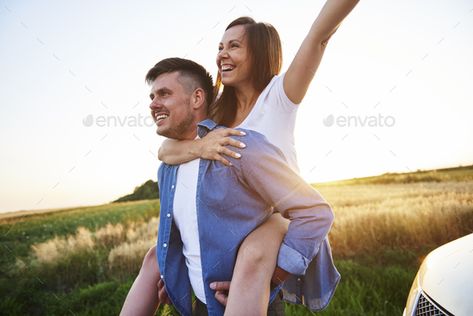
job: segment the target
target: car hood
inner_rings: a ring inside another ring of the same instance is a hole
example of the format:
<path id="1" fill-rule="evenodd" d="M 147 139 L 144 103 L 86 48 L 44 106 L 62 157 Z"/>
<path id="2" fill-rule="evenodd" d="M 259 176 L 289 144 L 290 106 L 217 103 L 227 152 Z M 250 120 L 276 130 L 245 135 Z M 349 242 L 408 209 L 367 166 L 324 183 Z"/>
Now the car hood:
<path id="1" fill-rule="evenodd" d="M 473 234 L 471 234 L 446 244 L 432 251 L 425 259 L 419 272 L 419 282 L 423 291 L 430 297 L 449 312 L 455 315 L 473 315 L 473 301 L 472 297 L 473 289 Z"/>

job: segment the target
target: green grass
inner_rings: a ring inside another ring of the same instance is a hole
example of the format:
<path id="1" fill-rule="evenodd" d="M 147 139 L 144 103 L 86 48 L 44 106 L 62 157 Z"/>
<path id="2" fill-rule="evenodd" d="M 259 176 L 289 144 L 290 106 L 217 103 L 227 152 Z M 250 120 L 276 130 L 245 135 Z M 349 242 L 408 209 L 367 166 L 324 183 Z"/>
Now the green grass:
<path id="1" fill-rule="evenodd" d="M 88 315 L 104 315 L 117 314 L 134 276 L 130 274 L 128 283 L 115 279 L 104 268 L 109 253 L 103 249 L 81 252 L 71 256 L 66 256 L 59 262 L 53 265 L 36 266 L 29 257 L 31 245 L 50 239 L 56 236 L 64 236 L 74 234 L 78 227 L 85 227 L 93 231 L 110 223 L 142 222 L 159 215 L 159 200 L 149 200 L 136 202 L 116 203 L 93 207 L 84 207 L 34 215 L 22 216 L 0 220 L 0 245 L 3 252 L 0 262 L 1 271 L 0 282 L 0 293 L 2 297 L 0 304 L 0 314 L 17 315 L 59 315 L 70 314 L 69 309 L 75 314 Z M 15 264 L 18 258 L 28 263 L 26 269 L 19 271 Z"/>
<path id="2" fill-rule="evenodd" d="M 94 231 L 108 224 L 143 222 L 159 215 L 159 200 L 147 200 L 134 202 L 116 203 L 93 207 L 78 208 L 6 218 L 0 216 L 0 248 L 3 252 L 0 261 L 0 315 L 117 315 L 119 311 L 138 269 L 116 273 L 107 269 L 107 258 L 109 249 L 97 247 L 92 250 L 84 250 L 65 257 L 53 264 L 36 265 L 31 256 L 31 245 L 45 241 L 58 236 L 74 235 L 79 226 Z M 397 243 L 383 239 L 390 234 L 376 234 L 380 247 L 352 254 L 348 252 L 335 258 L 336 265 L 343 277 L 332 301 L 326 310 L 318 313 L 322 315 L 401 315 L 409 289 L 422 258 L 437 245 L 433 243 L 418 247 L 396 247 Z M 445 181 L 468 181 L 473 179 L 473 166 L 446 170 L 429 171 L 406 174 L 391 174 L 342 182 L 324 184 L 334 196 L 330 198 L 341 210 L 350 203 L 361 203 L 357 207 L 363 210 L 365 203 L 372 203 L 373 198 L 367 190 L 367 201 L 362 197 L 349 197 L 337 198 L 341 191 L 336 185 L 349 186 L 355 184 L 430 182 Z M 302 307 L 287 304 L 286 315 L 313 315 L 309 311 Z M 175 315 L 169 307 L 160 308 L 159 315 Z M 26 263 L 26 268 L 20 270 L 16 264 L 18 258 Z M 355 242 L 364 242 L 358 238 L 366 238 L 361 235 L 352 237 Z M 393 187 L 381 187 L 380 193 Z M 471 201 L 470 195 L 465 195 L 465 201 Z M 348 193 L 353 191 L 357 186 L 351 188 L 347 187 Z"/>
<path id="3" fill-rule="evenodd" d="M 42 315 L 117 315 L 135 275 L 125 280 L 116 278 L 103 272 L 105 254 L 96 251 L 80 253 L 53 265 L 37 268 L 33 265 L 20 274 L 11 272 L 3 275 L 0 279 L 0 290 L 3 298 L 0 307 L 0 311 L 8 311 L 8 315 L 23 315 L 27 314 Z M 402 311 L 409 288 L 418 266 L 418 254 L 395 250 L 383 250 L 379 252 L 351 258 L 336 259 L 336 264 L 342 275 L 342 279 L 330 306 L 320 315 L 399 315 Z M 16 255 L 26 256 L 30 245 L 34 242 L 43 241 L 55 235 L 73 234 L 78 226 L 84 226 L 94 230 L 110 222 L 115 223 L 123 221 L 140 221 L 158 214 L 158 201 L 146 201 L 122 204 L 112 204 L 99 207 L 78 209 L 19 219 L 15 221 L 10 220 L 0 225 L 1 232 L 9 232 L 3 235 L 1 243 L 4 248 L 6 243 L 15 250 Z M 304 308 L 287 304 L 286 309 L 287 315 L 312 315 Z M 169 308 L 161 308 L 158 314 L 163 315 L 174 314 Z M 3 260 L 2 270 L 11 260 Z M 47 231 L 43 229 L 45 225 L 52 228 Z M 18 247 L 18 243 L 26 243 L 22 247 Z"/>
<path id="4" fill-rule="evenodd" d="M 318 314 L 323 315 L 401 315 L 405 303 L 410 284 L 415 275 L 416 269 L 407 269 L 401 266 L 394 265 L 382 266 L 367 266 L 351 260 L 337 260 L 336 265 L 342 275 L 342 279 L 337 289 L 332 301 L 326 309 Z M 304 308 L 292 305 L 287 305 L 286 309 L 286 313 L 290 315 L 310 315 L 311 313 Z"/>
<path id="5" fill-rule="evenodd" d="M 335 263 L 342 277 L 331 303 L 326 309 L 315 314 L 323 315 L 401 315 L 405 304 L 410 287 L 418 268 L 419 255 L 409 251 L 382 249 L 371 254 L 359 256 L 348 259 L 336 259 Z M 310 315 L 314 314 L 302 307 L 286 304 L 286 315 Z M 430 249 L 424 249 L 422 255 L 428 253 Z"/>
<path id="6" fill-rule="evenodd" d="M 343 180 L 330 182 L 320 183 L 316 186 L 346 185 L 363 184 L 381 184 L 404 183 L 427 182 L 465 181 L 473 181 L 473 166 L 465 166 L 463 167 L 448 168 L 432 170 L 424 170 L 426 171 L 419 170 L 415 172 L 401 173 L 387 173 L 383 175 Z"/>
<path id="7" fill-rule="evenodd" d="M 159 200 L 148 200 L 144 201 L 116 203 L 98 206 L 69 209 L 62 211 L 56 211 L 49 213 L 40 213 L 36 215 L 21 216 L 12 218 L 0 219 L 0 244 L 2 248 L 3 254 L 0 260 L 0 266 L 4 269 L 14 263 L 15 259 L 27 256 L 30 250 L 30 246 L 35 243 L 42 242 L 56 236 L 62 236 L 74 234 L 78 227 L 84 227 L 93 230 L 95 230 L 109 223 L 114 224 L 128 222 L 145 221 L 159 214 Z"/>

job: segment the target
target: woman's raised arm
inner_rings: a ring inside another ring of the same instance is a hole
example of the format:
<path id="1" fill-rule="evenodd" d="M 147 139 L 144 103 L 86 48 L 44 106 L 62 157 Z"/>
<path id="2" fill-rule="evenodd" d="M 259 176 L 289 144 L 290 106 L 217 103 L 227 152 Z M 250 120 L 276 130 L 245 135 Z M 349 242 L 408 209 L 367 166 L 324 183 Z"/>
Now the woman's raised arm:
<path id="1" fill-rule="evenodd" d="M 302 101 L 321 61 L 325 48 L 329 39 L 334 34 L 344 18 L 348 15 L 358 2 L 358 0 L 328 0 L 323 7 L 318 16 L 312 25 L 310 30 L 303 42 L 287 71 L 284 78 L 284 89 L 286 94 L 291 101 L 298 104 Z"/>
<path id="2" fill-rule="evenodd" d="M 158 159 L 169 165 L 174 165 L 188 162 L 195 159 L 199 158 L 219 161 L 225 165 L 230 166 L 231 164 L 223 155 L 235 158 L 241 158 L 240 154 L 231 150 L 226 147 L 227 145 L 239 148 L 244 148 L 245 144 L 229 136 L 242 136 L 245 134 L 238 130 L 226 128 L 220 128 L 208 133 L 203 139 L 187 140 L 180 140 L 166 139 L 162 144 L 158 152 Z"/>

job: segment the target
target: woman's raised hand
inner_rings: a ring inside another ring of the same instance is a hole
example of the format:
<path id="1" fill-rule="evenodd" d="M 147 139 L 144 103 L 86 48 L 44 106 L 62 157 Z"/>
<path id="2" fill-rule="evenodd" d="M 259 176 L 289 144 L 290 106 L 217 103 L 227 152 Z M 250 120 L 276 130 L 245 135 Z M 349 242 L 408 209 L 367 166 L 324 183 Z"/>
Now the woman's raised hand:
<path id="1" fill-rule="evenodd" d="M 336 31 L 344 19 L 351 11 L 360 0 L 328 0 L 325 4 L 313 24 L 308 34 L 302 43 L 297 53 L 287 71 L 284 78 L 284 90 L 289 99 L 295 104 L 299 104 L 304 97 L 320 63 L 329 39 Z"/>
<path id="2" fill-rule="evenodd" d="M 220 128 L 209 132 L 206 136 L 199 140 L 199 148 L 200 146 L 199 154 L 200 158 L 219 161 L 227 166 L 231 166 L 231 162 L 224 158 L 224 156 L 235 158 L 240 158 L 241 154 L 231 150 L 225 146 L 232 146 L 241 149 L 247 147 L 244 143 L 235 139 L 229 136 L 242 136 L 246 134 L 241 131 L 235 129 L 227 128 Z"/>

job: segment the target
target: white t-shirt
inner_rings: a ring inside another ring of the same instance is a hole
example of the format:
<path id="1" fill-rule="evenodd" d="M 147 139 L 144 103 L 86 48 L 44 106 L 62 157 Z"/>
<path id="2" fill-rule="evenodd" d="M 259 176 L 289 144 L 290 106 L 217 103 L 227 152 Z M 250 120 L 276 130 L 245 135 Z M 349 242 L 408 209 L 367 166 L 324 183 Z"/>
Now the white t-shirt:
<path id="1" fill-rule="evenodd" d="M 298 106 L 289 100 L 283 89 L 283 75 L 274 76 L 258 98 L 254 107 L 247 117 L 238 127 L 256 131 L 264 135 L 274 145 L 281 149 L 287 160 L 289 166 L 298 173 L 297 162 L 294 139 L 295 120 Z M 191 284 L 196 296 L 201 302 L 206 303 L 204 286 L 203 282 L 198 229 L 196 203 L 196 193 L 200 158 L 195 160 L 179 165 L 174 202 L 174 220 L 180 232 L 183 245 L 183 253 L 185 257 Z"/>
<path id="2" fill-rule="evenodd" d="M 269 142 L 278 147 L 284 154 L 289 166 L 298 173 L 297 158 L 295 148 L 294 133 L 296 117 L 298 106 L 291 101 L 284 92 L 283 84 L 284 74 L 273 77 L 271 81 L 262 92 L 258 98 L 253 108 L 247 117 L 238 127 L 256 131 L 266 136 Z"/>
<path id="3" fill-rule="evenodd" d="M 200 247 L 198 228 L 196 204 L 196 192 L 200 159 L 196 159 L 189 162 L 181 164 L 178 169 L 173 207 L 174 219 L 176 225 L 179 230 L 183 244 L 183 255 L 185 256 L 190 280 L 193 290 L 198 299 L 204 303 L 206 302 L 202 273 Z"/>

